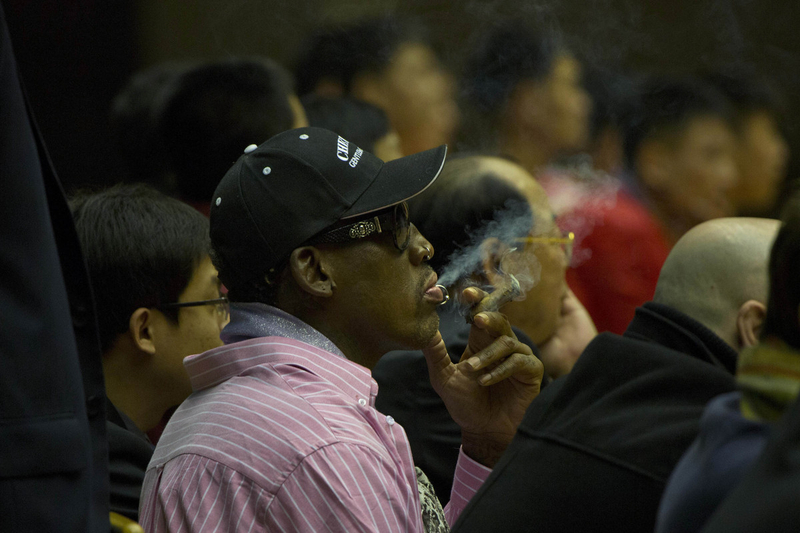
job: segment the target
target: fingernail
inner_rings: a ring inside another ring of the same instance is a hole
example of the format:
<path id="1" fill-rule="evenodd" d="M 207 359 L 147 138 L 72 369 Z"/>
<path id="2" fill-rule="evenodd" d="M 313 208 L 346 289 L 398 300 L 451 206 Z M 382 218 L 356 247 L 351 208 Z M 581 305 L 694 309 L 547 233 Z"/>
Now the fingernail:
<path id="1" fill-rule="evenodd" d="M 480 320 L 481 325 L 485 325 L 488 319 L 488 316 L 482 313 L 478 313 L 474 318 L 476 320 Z"/>
<path id="2" fill-rule="evenodd" d="M 467 360 L 467 362 L 473 369 L 477 369 L 480 365 L 480 358 L 478 357 L 471 357 L 471 358 Z"/>
<path id="3" fill-rule="evenodd" d="M 484 374 L 478 379 L 479 383 L 485 385 L 490 381 L 491 377 L 491 375 L 489 374 Z"/>

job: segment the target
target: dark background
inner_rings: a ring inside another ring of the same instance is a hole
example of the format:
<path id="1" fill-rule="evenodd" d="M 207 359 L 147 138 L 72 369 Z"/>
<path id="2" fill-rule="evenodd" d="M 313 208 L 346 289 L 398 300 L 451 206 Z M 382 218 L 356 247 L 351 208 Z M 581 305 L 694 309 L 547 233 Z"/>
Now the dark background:
<path id="1" fill-rule="evenodd" d="M 55 164 L 66 187 L 115 182 L 119 174 L 108 133 L 107 114 L 111 100 L 135 70 L 163 61 L 264 54 L 290 66 L 304 37 L 313 27 L 391 11 L 416 18 L 428 27 L 432 39 L 447 64 L 455 69 L 473 37 L 494 17 L 514 16 L 544 30 L 558 32 L 581 58 L 615 68 L 679 74 L 705 68 L 747 65 L 772 79 L 787 99 L 788 109 L 784 124 L 793 153 L 789 177 L 800 176 L 800 131 L 798 127 L 800 83 L 800 2 L 760 0 L 551 0 L 547 1 L 417 0 L 390 1 L 298 0 L 3 0 L 18 59 L 32 104 Z"/>

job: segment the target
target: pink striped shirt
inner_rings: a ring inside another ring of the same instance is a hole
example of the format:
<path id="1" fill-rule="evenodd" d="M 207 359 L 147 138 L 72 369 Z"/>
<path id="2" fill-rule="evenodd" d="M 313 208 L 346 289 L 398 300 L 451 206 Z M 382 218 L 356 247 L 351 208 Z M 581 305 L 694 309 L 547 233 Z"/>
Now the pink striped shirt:
<path id="1" fill-rule="evenodd" d="M 185 359 L 195 392 L 173 416 L 159 442 L 144 481 L 140 506 L 140 521 L 146 532 L 271 531 L 423 532 L 419 496 L 409 443 L 401 426 L 374 408 L 377 386 L 368 369 L 328 351 L 295 339 L 273 336 L 246 340 Z M 444 511 L 451 525 L 491 471 L 461 453 L 449 504 Z"/>

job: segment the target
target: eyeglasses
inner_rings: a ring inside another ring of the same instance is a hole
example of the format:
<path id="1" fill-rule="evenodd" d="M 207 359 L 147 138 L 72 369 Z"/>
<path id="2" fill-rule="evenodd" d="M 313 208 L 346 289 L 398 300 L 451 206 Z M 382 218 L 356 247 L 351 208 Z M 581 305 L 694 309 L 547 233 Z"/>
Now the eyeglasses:
<path id="1" fill-rule="evenodd" d="M 562 233 L 562 237 L 527 237 L 514 239 L 518 243 L 533 244 L 537 243 L 546 244 L 560 244 L 565 255 L 568 265 L 571 261 L 575 236 L 573 232 L 568 232 L 566 233 Z"/>
<path id="2" fill-rule="evenodd" d="M 394 243 L 398 250 L 403 251 L 407 249 L 410 239 L 410 227 L 408 205 L 403 201 L 392 208 L 372 217 L 355 222 L 350 222 L 313 237 L 307 243 L 312 244 L 335 243 L 347 242 L 371 236 L 377 234 L 391 231 Z"/>
<path id="3" fill-rule="evenodd" d="M 222 322 L 226 322 L 230 315 L 230 304 L 227 297 L 221 297 L 216 299 L 202 300 L 198 301 L 169 303 L 158 306 L 160 308 L 179 308 L 210 305 L 215 306 L 215 311 L 221 323 Z"/>

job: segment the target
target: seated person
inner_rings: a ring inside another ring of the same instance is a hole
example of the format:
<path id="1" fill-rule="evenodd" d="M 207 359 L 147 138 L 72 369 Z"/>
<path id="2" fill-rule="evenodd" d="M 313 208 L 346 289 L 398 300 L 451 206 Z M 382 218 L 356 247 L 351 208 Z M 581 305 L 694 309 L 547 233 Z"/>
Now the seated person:
<path id="1" fill-rule="evenodd" d="M 715 398 L 709 403 L 700 422 L 700 431 L 697 438 L 681 459 L 671 476 L 660 505 L 656 532 L 680 531 L 691 532 L 699 531 L 731 489 L 735 487 L 760 455 L 775 425 L 792 404 L 800 391 L 800 382 L 796 376 L 800 375 L 800 330 L 797 319 L 798 310 L 796 273 L 797 238 L 800 227 L 800 210 L 796 203 L 787 210 L 786 222 L 779 232 L 772 249 L 769 271 L 769 304 L 761 333 L 761 343 L 740 353 L 736 376 L 738 390 Z"/>
<path id="2" fill-rule="evenodd" d="M 674 80 L 655 78 L 642 82 L 636 102 L 624 126 L 624 143 L 627 177 L 610 202 L 580 202 L 575 206 L 560 209 L 560 226 L 576 234 L 576 245 L 580 260 L 568 274 L 570 286 L 585 305 L 600 331 L 623 333 L 638 306 L 652 298 L 661 267 L 674 243 L 690 228 L 701 222 L 734 213 L 727 195 L 736 182 L 737 172 L 734 157 L 734 136 L 730 125 L 727 101 L 713 89 L 693 80 Z M 588 232 L 583 227 L 585 220 L 595 221 Z M 545 187 L 551 195 L 551 189 L 545 182 Z"/>
<path id="3" fill-rule="evenodd" d="M 601 332 L 587 347 L 568 376 L 553 381 L 530 406 L 511 445 L 490 476 L 462 514 L 453 531 L 528 531 L 533 523 L 540 532 L 632 532 L 653 531 L 658 505 L 670 472 L 696 436 L 702 411 L 710 399 L 735 388 L 734 374 L 739 350 L 755 344 L 763 319 L 769 247 L 779 224 L 774 221 L 755 219 L 721 219 L 702 224 L 687 233 L 676 245 L 662 268 L 653 301 L 639 308 L 624 336 Z"/>
<path id="4" fill-rule="evenodd" d="M 182 363 L 184 357 L 222 345 L 220 333 L 227 320 L 227 301 L 220 296 L 220 284 L 209 256 L 208 220 L 192 208 L 143 185 L 126 185 L 72 197 L 70 204 L 91 279 L 98 315 L 103 370 L 107 395 L 107 427 L 110 468 L 110 510 L 137 521 L 141 484 L 154 448 L 145 434 L 158 425 L 166 411 L 182 402 L 192 391 Z"/>
<path id="5" fill-rule="evenodd" d="M 731 202 L 739 215 L 768 215 L 774 208 L 784 184 L 789 156 L 789 148 L 781 128 L 781 120 L 785 113 L 781 99 L 766 82 L 743 72 L 720 72 L 704 77 L 729 99 L 732 105 L 737 148 L 736 159 L 740 179 L 730 191 Z"/>
<path id="6" fill-rule="evenodd" d="M 283 131 L 308 124 L 302 106 L 293 91 L 290 75 L 275 62 L 265 58 L 249 59 L 238 58 L 196 65 L 181 72 L 170 83 L 165 100 L 159 108 L 158 129 L 167 171 L 174 174 L 179 197 L 207 215 L 209 211 L 209 201 L 220 178 L 247 146 L 256 145 Z"/>
<path id="7" fill-rule="evenodd" d="M 385 113 L 378 107 L 358 100 L 346 98 L 323 97 L 315 95 L 308 95 L 301 100 L 310 126 L 319 127 L 333 131 L 384 161 L 389 161 L 402 157 L 399 137 L 389 122 Z"/>
<path id="8" fill-rule="evenodd" d="M 311 94 L 326 97 L 349 97 L 373 104 L 385 112 L 399 137 L 401 154 L 408 155 L 451 142 L 459 120 L 459 112 L 455 99 L 455 88 L 450 75 L 443 67 L 422 29 L 415 25 L 390 17 L 362 19 L 350 24 L 336 24 L 321 28 L 308 39 L 297 61 L 295 71 L 298 93 L 301 97 Z"/>
<path id="9" fill-rule="evenodd" d="M 518 338 L 531 345 L 544 364 L 546 374 L 555 377 L 568 373 L 578 356 L 596 333 L 587 313 L 565 286 L 564 274 L 568 261 L 569 238 L 562 237 L 555 225 L 544 191 L 522 167 L 504 159 L 484 156 L 455 157 L 448 160 L 438 181 L 410 202 L 411 217 L 438 251 L 431 262 L 452 295 L 458 294 L 465 286 L 504 287 L 507 273 L 515 274 L 526 290 L 523 300 L 510 302 L 500 308 L 515 328 Z M 442 401 L 431 387 L 423 354 L 417 350 L 386 353 L 372 372 L 381 389 L 376 402 L 379 410 L 393 416 L 406 430 L 416 464 L 426 472 L 441 500 L 446 501 L 450 493 L 461 437 L 460 427 L 450 418 Z M 456 306 L 443 306 L 440 310 L 440 330 L 451 357 L 457 358 L 466 348 L 470 328 Z"/>
<path id="10" fill-rule="evenodd" d="M 444 146 L 386 163 L 327 129 L 303 128 L 281 133 L 241 157 L 224 176 L 213 197 L 210 230 L 216 266 L 233 302 L 232 318 L 223 335 L 226 346 L 184 360 L 195 392 L 177 409 L 158 444 L 144 481 L 140 519 L 146 531 L 258 530 L 411 532 L 440 531 L 453 521 L 505 449 L 530 402 L 538 393 L 544 370 L 527 345 L 516 340 L 508 322 L 499 312 L 478 312 L 460 363 L 453 363 L 439 333 L 436 309 L 445 297 L 429 264 L 435 249 L 408 220 L 406 201 L 428 187 L 440 173 L 447 150 Z M 449 504 L 443 513 L 425 477 L 414 468 L 409 444 L 400 425 L 374 408 L 377 388 L 370 371 L 388 350 L 424 349 L 433 386 L 462 430 L 462 451 Z M 485 292 L 471 287 L 462 296 L 472 303 L 483 302 Z"/>

